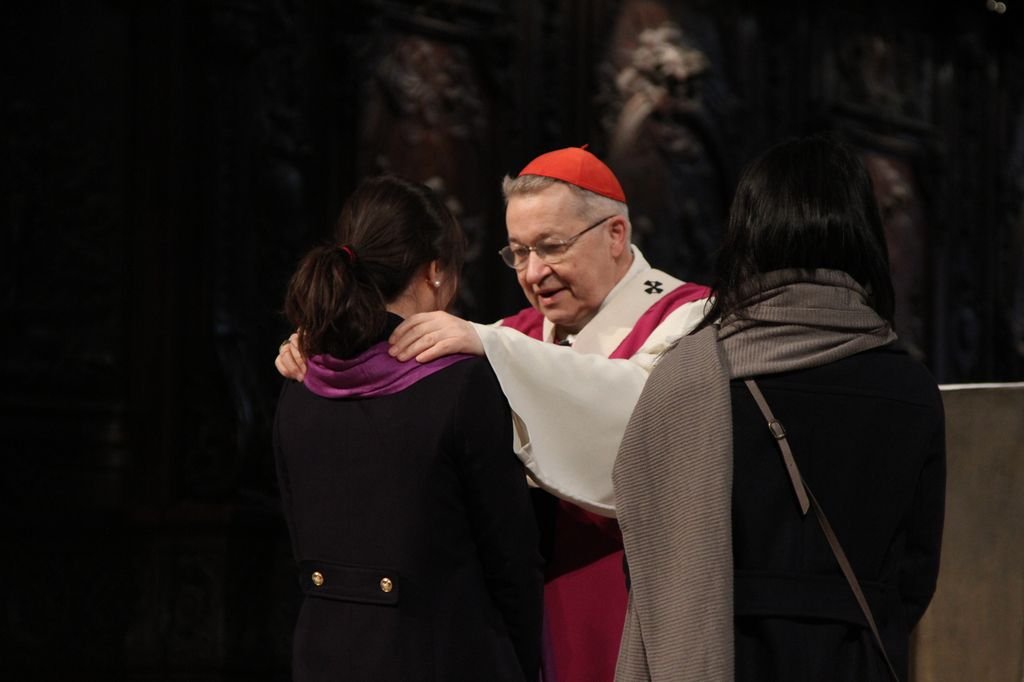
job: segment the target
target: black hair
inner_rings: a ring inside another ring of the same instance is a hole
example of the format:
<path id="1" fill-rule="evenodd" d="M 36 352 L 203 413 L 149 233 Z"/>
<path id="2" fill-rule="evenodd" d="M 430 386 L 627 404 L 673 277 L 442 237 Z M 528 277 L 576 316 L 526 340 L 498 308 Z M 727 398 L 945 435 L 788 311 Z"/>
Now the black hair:
<path id="1" fill-rule="evenodd" d="M 338 357 L 352 357 L 368 347 L 383 333 L 386 322 L 385 306 L 403 292 L 421 267 L 435 260 L 447 271 L 457 275 L 463 263 L 465 244 L 463 234 L 457 222 L 438 196 L 428 187 L 389 174 L 364 180 L 345 203 L 336 224 L 331 242 L 315 247 L 302 259 L 287 288 L 284 310 L 289 322 L 299 330 L 299 347 L 305 357 L 325 352 Z"/>
<path id="2" fill-rule="evenodd" d="M 712 304 L 700 327 L 734 314 L 740 314 L 758 274 L 783 269 L 832 269 L 846 272 L 869 292 L 869 305 L 888 322 L 893 324 L 894 296 L 887 245 L 870 178 L 858 155 L 846 144 L 828 135 L 816 135 L 778 143 L 748 165 L 738 182 L 717 262 Z"/>

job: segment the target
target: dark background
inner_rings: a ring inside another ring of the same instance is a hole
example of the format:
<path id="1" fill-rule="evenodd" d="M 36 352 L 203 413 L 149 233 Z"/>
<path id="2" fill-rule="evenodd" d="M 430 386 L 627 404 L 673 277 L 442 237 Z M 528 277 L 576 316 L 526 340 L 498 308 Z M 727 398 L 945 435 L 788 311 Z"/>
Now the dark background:
<path id="1" fill-rule="evenodd" d="M 0 397 L 4 555 L 0 571 L 0 673 L 6 679 L 286 680 L 297 589 L 273 479 L 269 432 L 280 380 L 271 364 L 287 328 L 279 313 L 284 283 L 302 252 L 326 234 L 346 194 L 367 174 L 389 169 L 435 186 L 459 215 L 472 243 L 458 309 L 473 320 L 492 320 L 525 304 L 512 275 L 495 256 L 504 235 L 499 180 L 542 151 L 587 143 L 617 171 L 629 197 L 637 241 L 654 264 L 690 280 L 707 281 L 718 233 L 738 171 L 756 153 L 789 135 L 836 130 L 860 148 L 876 182 L 890 243 L 898 296 L 898 331 L 942 383 L 1021 380 L 1024 370 L 1024 2 L 932 2 L 449 0 L 444 2 L 289 0 L 98 1 L 10 0 L 3 4 L 3 223 L 0 262 L 3 321 Z"/>

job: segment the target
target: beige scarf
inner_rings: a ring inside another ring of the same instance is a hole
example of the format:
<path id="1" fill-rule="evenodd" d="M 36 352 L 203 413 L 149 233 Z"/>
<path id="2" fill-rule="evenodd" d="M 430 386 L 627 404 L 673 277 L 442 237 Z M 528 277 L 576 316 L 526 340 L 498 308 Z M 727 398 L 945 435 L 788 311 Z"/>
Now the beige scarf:
<path id="1" fill-rule="evenodd" d="M 632 583 L 615 680 L 731 681 L 734 676 L 732 557 L 730 505 L 732 486 L 732 431 L 729 380 L 820 366 L 891 342 L 896 338 L 889 325 L 868 306 L 866 291 L 846 273 L 829 270 L 806 271 L 784 270 L 764 274 L 740 315 L 681 339 L 675 347 L 665 353 L 650 375 L 630 420 L 612 472 L 618 520 L 623 535 Z"/>

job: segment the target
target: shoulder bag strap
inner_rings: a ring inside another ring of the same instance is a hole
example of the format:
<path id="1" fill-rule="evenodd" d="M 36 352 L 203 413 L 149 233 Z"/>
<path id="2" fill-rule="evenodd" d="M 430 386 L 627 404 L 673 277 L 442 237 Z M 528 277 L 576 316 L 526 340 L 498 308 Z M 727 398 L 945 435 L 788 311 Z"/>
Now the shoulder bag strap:
<path id="1" fill-rule="evenodd" d="M 779 446 L 789 477 L 803 514 L 806 515 L 809 507 L 813 508 L 816 516 L 837 561 L 861 609 L 893 679 L 899 682 L 899 678 L 886 652 L 869 607 L 852 568 L 837 538 L 822 509 L 801 476 L 790 447 L 784 427 L 773 415 L 762 393 L 753 379 L 743 380 L 754 398 L 768 425 L 769 429 Z"/>

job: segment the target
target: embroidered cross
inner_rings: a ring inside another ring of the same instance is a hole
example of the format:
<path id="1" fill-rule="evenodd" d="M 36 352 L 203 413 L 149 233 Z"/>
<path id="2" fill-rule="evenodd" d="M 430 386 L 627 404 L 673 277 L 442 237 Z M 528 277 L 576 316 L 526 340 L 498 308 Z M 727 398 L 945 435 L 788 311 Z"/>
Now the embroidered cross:
<path id="1" fill-rule="evenodd" d="M 662 283 L 659 281 L 655 281 L 647 280 L 643 283 L 648 286 L 645 289 L 645 293 L 652 294 L 658 293 L 662 293 Z"/>

